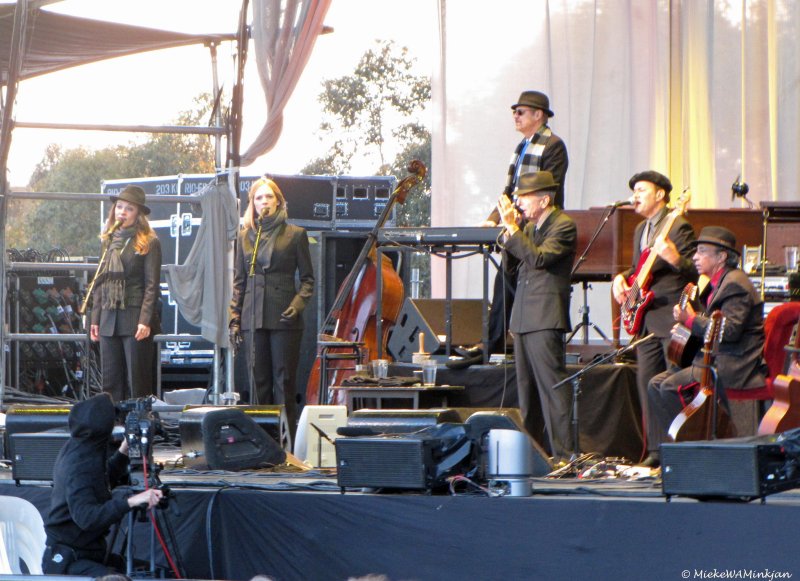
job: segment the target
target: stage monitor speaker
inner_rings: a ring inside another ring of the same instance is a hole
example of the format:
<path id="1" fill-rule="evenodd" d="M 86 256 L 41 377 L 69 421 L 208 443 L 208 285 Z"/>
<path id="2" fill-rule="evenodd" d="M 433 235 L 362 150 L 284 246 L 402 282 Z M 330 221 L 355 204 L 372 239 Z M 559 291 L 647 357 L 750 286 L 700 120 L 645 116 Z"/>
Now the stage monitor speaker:
<path id="1" fill-rule="evenodd" d="M 249 416 L 241 409 L 230 406 L 221 408 L 207 407 L 190 408 L 182 412 L 180 423 L 181 446 L 185 467 L 190 468 L 236 471 L 273 466 L 285 462 L 286 454 L 279 444 L 262 429 L 253 417 Z"/>
<path id="2" fill-rule="evenodd" d="M 406 298 L 387 343 L 387 351 L 398 362 L 412 362 L 412 354 L 419 351 L 419 334 L 423 334 L 425 351 L 433 353 L 444 349 L 446 342 L 446 299 L 414 299 Z M 451 345 L 473 345 L 481 342 L 483 302 L 479 299 L 451 299 L 452 327 Z"/>
<path id="3" fill-rule="evenodd" d="M 72 406 L 68 404 L 42 404 L 38 405 L 22 404 L 10 405 L 6 413 L 6 440 L 5 457 L 13 458 L 10 446 L 10 438 L 12 434 L 44 432 L 56 429 L 63 429 L 68 431 L 68 416 Z"/>
<path id="4" fill-rule="evenodd" d="M 336 467 L 336 463 L 334 442 L 339 428 L 347 425 L 347 407 L 342 405 L 305 405 L 299 420 L 294 450 L 294 455 L 308 464 L 317 468 L 323 467 L 328 468 Z"/>
<path id="5" fill-rule="evenodd" d="M 56 428 L 51 430 L 42 432 L 25 432 L 9 434 L 10 457 L 13 461 L 12 468 L 12 477 L 19 485 L 19 481 L 52 481 L 54 464 L 61 449 L 71 436 L 67 428 Z"/>
<path id="6" fill-rule="evenodd" d="M 456 411 L 447 408 L 414 410 L 390 409 L 382 410 L 362 408 L 353 412 L 347 423 L 347 427 L 338 429 L 339 435 L 362 435 L 401 434 L 414 432 L 443 423 L 463 423 Z"/>
<path id="7" fill-rule="evenodd" d="M 533 465 L 532 476 L 537 477 L 545 476 L 552 471 L 552 464 L 546 452 L 526 431 L 518 408 L 453 408 L 464 418 L 464 422 L 471 427 L 473 436 L 480 444 L 480 456 L 478 476 L 479 480 L 485 479 L 487 462 L 489 456 L 488 441 L 489 432 L 494 429 L 519 431 L 526 436 L 532 449 L 533 459 Z"/>
<path id="8" fill-rule="evenodd" d="M 430 490 L 446 486 L 448 476 L 467 473 L 474 466 L 473 442 L 465 425 L 447 423 L 432 426 L 414 433 L 386 436 L 346 437 L 335 440 L 337 464 L 337 483 L 343 489 L 349 487 Z"/>
<path id="9" fill-rule="evenodd" d="M 772 435 L 693 442 L 667 443 L 661 445 L 662 487 L 665 496 L 678 495 L 700 498 L 717 498 L 751 500 L 800 486 L 800 463 L 797 458 L 788 456 L 783 446 L 775 441 L 777 436 Z"/>
<path id="10" fill-rule="evenodd" d="M 281 448 L 287 451 L 291 451 L 292 447 L 291 434 L 289 429 L 287 416 L 283 405 L 266 405 L 260 406 L 238 405 L 236 406 L 218 406 L 224 409 L 239 409 L 255 421 L 257 425 L 261 427 L 264 432 L 279 444 Z M 185 406 L 184 411 L 200 408 L 210 409 L 214 409 L 215 406 L 204 405 L 194 406 Z"/>

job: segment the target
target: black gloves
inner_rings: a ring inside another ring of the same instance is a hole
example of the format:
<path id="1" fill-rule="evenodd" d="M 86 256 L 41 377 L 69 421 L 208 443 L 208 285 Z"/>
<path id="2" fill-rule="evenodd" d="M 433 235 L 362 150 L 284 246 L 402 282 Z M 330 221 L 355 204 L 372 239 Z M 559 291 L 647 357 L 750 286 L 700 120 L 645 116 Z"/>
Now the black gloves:
<path id="1" fill-rule="evenodd" d="M 243 337 L 241 332 L 239 320 L 232 320 L 229 325 L 229 338 L 230 346 L 234 354 L 236 354 L 243 341 Z"/>
<path id="2" fill-rule="evenodd" d="M 297 309 L 293 306 L 289 306 L 282 314 L 281 312 L 280 321 L 282 323 L 290 323 L 294 322 L 297 318 L 299 314 Z"/>

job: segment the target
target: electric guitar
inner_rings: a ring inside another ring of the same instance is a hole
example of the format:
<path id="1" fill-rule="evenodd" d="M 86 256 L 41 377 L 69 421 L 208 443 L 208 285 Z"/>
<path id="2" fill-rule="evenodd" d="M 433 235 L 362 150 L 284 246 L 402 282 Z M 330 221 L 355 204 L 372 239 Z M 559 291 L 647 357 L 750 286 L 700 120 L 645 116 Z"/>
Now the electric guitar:
<path id="1" fill-rule="evenodd" d="M 650 248 L 646 248 L 641 252 L 636 271 L 629 278 L 627 282 L 630 287 L 626 300 L 621 304 L 621 317 L 624 328 L 631 335 L 637 335 L 641 329 L 643 317 L 647 309 L 654 298 L 654 293 L 648 289 L 652 281 L 651 269 L 658 255 Z M 685 190 L 676 201 L 676 207 L 668 215 L 654 238 L 667 235 L 678 217 L 684 214 L 691 197 L 689 190 Z"/>
<path id="2" fill-rule="evenodd" d="M 736 435 L 735 427 L 729 415 L 724 408 L 715 403 L 715 395 L 713 374 L 711 369 L 724 329 L 724 317 L 721 310 L 717 310 L 711 316 L 711 321 L 705 333 L 703 350 L 704 356 L 699 391 L 692 401 L 687 404 L 670 425 L 668 433 L 673 442 L 707 440 L 714 438 L 730 438 Z M 716 423 L 713 419 L 716 410 Z"/>
<path id="3" fill-rule="evenodd" d="M 786 374 L 779 374 L 774 381 L 774 401 L 759 425 L 758 434 L 763 435 L 777 433 L 800 427 L 800 362 L 797 351 L 800 347 L 800 320 L 793 329 L 792 337 L 787 346 L 791 349 L 790 362 Z"/>

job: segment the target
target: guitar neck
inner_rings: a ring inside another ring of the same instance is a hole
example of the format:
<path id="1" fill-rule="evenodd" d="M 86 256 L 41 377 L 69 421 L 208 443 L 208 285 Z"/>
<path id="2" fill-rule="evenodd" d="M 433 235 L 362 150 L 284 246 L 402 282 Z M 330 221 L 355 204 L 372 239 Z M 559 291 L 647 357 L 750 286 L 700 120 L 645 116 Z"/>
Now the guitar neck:
<path id="1" fill-rule="evenodd" d="M 651 251 L 637 274 L 637 281 L 641 289 L 645 283 L 646 283 L 653 265 L 658 256 L 657 253 Z M 665 223 L 659 230 L 654 238 L 654 239 L 664 235 L 668 234 L 677 218 L 682 213 L 676 209 L 669 214 Z"/>

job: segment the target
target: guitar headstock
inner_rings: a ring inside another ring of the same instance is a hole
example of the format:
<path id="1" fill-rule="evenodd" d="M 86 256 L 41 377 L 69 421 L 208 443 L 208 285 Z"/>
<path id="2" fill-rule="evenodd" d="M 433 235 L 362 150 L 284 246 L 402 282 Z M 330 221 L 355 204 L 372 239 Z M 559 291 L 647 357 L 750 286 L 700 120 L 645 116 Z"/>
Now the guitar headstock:
<path id="1" fill-rule="evenodd" d="M 711 328 L 711 348 L 713 352 L 717 351 L 723 335 L 726 320 L 721 310 L 717 310 L 712 313 L 711 318 L 712 323 L 708 326 Z"/>
<path id="2" fill-rule="evenodd" d="M 691 192 L 688 187 L 681 192 L 681 193 L 675 201 L 675 207 L 674 212 L 681 215 L 686 213 L 687 206 L 688 206 L 691 199 Z"/>

